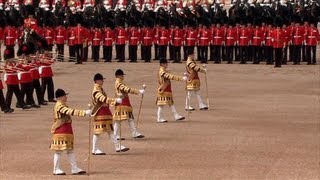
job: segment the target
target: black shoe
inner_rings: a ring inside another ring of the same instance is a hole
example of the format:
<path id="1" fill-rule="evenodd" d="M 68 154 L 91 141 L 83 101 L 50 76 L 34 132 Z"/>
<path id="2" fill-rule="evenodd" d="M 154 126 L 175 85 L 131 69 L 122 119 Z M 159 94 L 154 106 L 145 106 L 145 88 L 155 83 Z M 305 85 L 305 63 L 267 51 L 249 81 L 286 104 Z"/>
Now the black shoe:
<path id="1" fill-rule="evenodd" d="M 129 150 L 130 150 L 130 149 L 126 147 L 126 148 L 120 150 L 116 150 L 116 152 L 125 152 Z"/>
<path id="2" fill-rule="evenodd" d="M 53 99 L 49 99 L 49 102 L 57 102 L 57 101 Z"/>
<path id="3" fill-rule="evenodd" d="M 77 62 L 74 64 L 82 64 L 82 62 Z"/>
<path id="4" fill-rule="evenodd" d="M 275 66 L 273 67 L 275 68 L 281 68 L 281 66 L 279 65 Z"/>
<path id="5" fill-rule="evenodd" d="M 106 153 L 92 153 L 92 155 L 106 155 Z"/>
<path id="6" fill-rule="evenodd" d="M 34 108 L 40 108 L 40 105 L 34 104 L 30 105 Z"/>
<path id="7" fill-rule="evenodd" d="M 125 60 L 119 60 L 116 62 L 125 62 Z"/>
<path id="8" fill-rule="evenodd" d="M 21 108 L 24 109 L 30 109 L 31 107 L 31 105 L 25 105 Z"/>
<path id="9" fill-rule="evenodd" d="M 41 105 L 48 105 L 48 103 L 44 101 L 39 103 Z"/>
<path id="10" fill-rule="evenodd" d="M 111 62 L 111 60 L 106 60 L 103 62 Z"/>
<path id="11" fill-rule="evenodd" d="M 52 174 L 55 175 L 66 175 L 66 173 L 58 173 L 56 174 Z"/>
<path id="12" fill-rule="evenodd" d="M 146 136 L 142 135 L 137 136 L 132 138 L 139 139 L 144 138 Z"/>
<path id="13" fill-rule="evenodd" d="M 200 108 L 200 110 L 208 110 L 208 107 L 202 107 L 204 108 Z"/>
<path id="14" fill-rule="evenodd" d="M 81 172 L 73 173 L 71 174 L 73 175 L 82 175 L 86 174 L 86 171 L 79 171 Z"/>
<path id="15" fill-rule="evenodd" d="M 184 110 L 188 111 L 194 111 L 196 109 L 192 108 L 189 108 Z"/>
<path id="16" fill-rule="evenodd" d="M 178 121 L 186 119 L 184 118 L 186 117 L 182 117 L 178 119 L 175 120 Z"/>
<path id="17" fill-rule="evenodd" d="M 150 63 L 152 61 L 148 60 L 145 60 L 146 63 Z"/>
<path id="18" fill-rule="evenodd" d="M 131 60 L 128 62 L 133 63 L 137 63 L 137 61 L 135 60 Z"/>
<path id="19" fill-rule="evenodd" d="M 125 138 L 121 137 L 121 140 L 125 140 Z M 120 138 L 117 138 L 117 140 L 120 140 Z"/>
<path id="20" fill-rule="evenodd" d="M 10 109 L 12 108 L 4 110 L 4 113 L 10 113 L 14 112 L 14 109 Z"/>

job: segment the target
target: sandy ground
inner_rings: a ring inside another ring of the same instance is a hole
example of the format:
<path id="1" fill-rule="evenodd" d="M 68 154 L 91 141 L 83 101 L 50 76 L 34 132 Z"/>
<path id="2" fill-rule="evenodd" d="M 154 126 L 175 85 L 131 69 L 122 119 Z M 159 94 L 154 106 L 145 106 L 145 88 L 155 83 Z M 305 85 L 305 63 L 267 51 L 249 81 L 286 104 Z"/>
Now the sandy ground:
<path id="1" fill-rule="evenodd" d="M 138 141 L 130 138 L 127 123 L 123 124 L 123 134 L 128 139 L 122 142 L 132 150 L 124 153 L 116 153 L 105 134 L 99 146 L 108 154 L 104 156 L 91 156 L 90 176 L 71 176 L 66 154 L 63 154 L 61 167 L 68 175 L 64 177 L 56 177 L 52 175 L 53 153 L 49 148 L 51 135 L 50 130 L 53 120 L 53 103 L 39 109 L 23 110 L 18 109 L 12 114 L 0 114 L 0 179 L 8 180 L 17 179 L 169 179 L 272 179 L 285 180 L 289 179 L 306 180 L 320 179 L 320 95 L 320 65 L 311 66 L 303 65 L 298 66 L 288 65 L 278 70 L 268 65 L 208 64 L 208 79 L 210 106 L 210 111 L 195 111 L 190 114 L 190 119 L 180 122 L 175 122 L 167 106 L 165 116 L 169 122 L 165 124 L 156 124 L 156 116 L 155 93 L 157 89 L 157 81 L 156 76 L 159 67 L 158 62 L 148 63 L 95 63 L 89 62 L 82 65 L 74 65 L 74 63 L 61 63 L 57 62 L 54 66 L 55 76 L 54 75 L 55 88 L 62 88 L 69 92 L 68 103 L 70 107 L 86 109 L 90 99 L 93 75 L 97 72 L 101 73 L 107 78 L 104 87 L 110 96 L 114 96 L 114 73 L 116 69 L 121 68 L 126 72 L 125 82 L 131 87 L 140 88 L 144 82 L 147 86 L 143 103 L 139 125 L 139 129 L 147 138 Z M 73 125 L 75 137 L 75 151 L 79 166 L 84 169 L 88 169 L 86 159 L 88 152 L 88 131 L 89 117 L 82 118 L 74 117 Z M 183 82 L 173 82 L 174 99 L 178 112 L 187 116 L 184 110 L 185 94 Z M 185 70 L 184 64 L 169 64 L 170 71 L 182 75 Z M 141 96 L 130 95 L 136 118 Z M 204 75 L 201 75 L 202 85 L 202 95 L 205 100 L 205 90 Z M 197 108 L 195 98 L 192 102 Z"/>

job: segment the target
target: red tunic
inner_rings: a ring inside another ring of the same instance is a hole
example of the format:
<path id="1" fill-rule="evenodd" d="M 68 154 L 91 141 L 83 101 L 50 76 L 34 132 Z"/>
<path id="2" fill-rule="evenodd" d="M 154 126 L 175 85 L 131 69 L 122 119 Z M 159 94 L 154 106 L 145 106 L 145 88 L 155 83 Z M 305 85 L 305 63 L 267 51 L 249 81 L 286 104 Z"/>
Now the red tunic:
<path id="1" fill-rule="evenodd" d="M 68 30 L 68 35 L 67 33 L 68 41 L 68 45 L 70 46 L 74 46 L 75 44 L 75 28 L 74 27 L 70 27 Z"/>
<path id="2" fill-rule="evenodd" d="M 185 37 L 185 45 L 188 46 L 195 46 L 198 40 L 197 37 L 198 39 L 198 31 L 195 29 L 189 28 L 191 29 L 186 30 Z"/>
<path id="3" fill-rule="evenodd" d="M 210 32 L 209 32 L 210 30 L 206 28 L 201 28 L 199 31 L 199 36 L 198 45 L 201 46 L 208 46 L 209 44 L 210 38 L 211 40 L 210 36 Z"/>
<path id="4" fill-rule="evenodd" d="M 46 63 L 42 62 L 40 67 L 39 70 L 40 76 L 41 78 L 46 77 L 51 77 L 53 76 L 53 72 L 51 67 L 51 63 Z"/>
<path id="5" fill-rule="evenodd" d="M 11 26 L 6 26 L 4 30 L 4 43 L 6 46 L 10 46 L 15 45 L 15 41 L 17 40 L 18 36 L 18 31 L 15 27 Z"/>
<path id="6" fill-rule="evenodd" d="M 302 45 L 302 44 L 304 40 L 305 34 L 304 27 L 302 26 L 295 26 L 293 29 L 292 36 L 293 34 L 292 39 L 293 46 L 294 45 Z"/>
<path id="7" fill-rule="evenodd" d="M 263 41 L 265 37 L 263 29 L 261 27 L 257 27 L 253 29 L 253 34 L 252 45 L 255 46 L 260 46 L 262 45 L 262 41 Z"/>
<path id="8" fill-rule="evenodd" d="M 106 46 L 112 46 L 114 41 L 115 37 L 114 31 L 110 28 L 104 28 L 103 33 L 104 38 L 103 45 Z"/>
<path id="9" fill-rule="evenodd" d="M 166 29 L 163 28 L 159 30 L 159 39 L 158 44 L 164 46 L 168 45 L 170 37 L 169 31 L 170 30 Z"/>
<path id="10" fill-rule="evenodd" d="M 320 37 L 318 29 L 315 27 L 309 27 L 307 33 L 307 38 L 306 42 L 308 46 L 317 46 L 317 42 L 320 41 Z"/>
<path id="11" fill-rule="evenodd" d="M 148 28 L 143 28 L 141 34 L 142 32 L 142 45 L 147 46 L 151 46 L 153 42 L 153 40 L 154 34 L 153 29 L 146 27 Z"/>
<path id="12" fill-rule="evenodd" d="M 172 45 L 175 46 L 181 46 L 183 45 L 184 35 L 184 31 L 181 29 L 174 29 L 172 33 Z"/>
<path id="13" fill-rule="evenodd" d="M 240 46 L 248 46 L 249 44 L 250 38 L 249 36 L 250 32 L 247 28 L 243 27 L 240 29 L 239 45 Z"/>
<path id="14" fill-rule="evenodd" d="M 47 27 L 43 29 L 43 36 L 46 40 L 48 44 L 49 45 L 53 45 L 55 34 L 55 30 L 53 28 Z"/>
<path id="15" fill-rule="evenodd" d="M 140 42 L 141 38 L 141 34 L 139 30 L 140 29 L 134 28 L 130 28 L 129 31 L 128 36 L 129 34 L 129 45 L 138 45 Z"/>
<path id="16" fill-rule="evenodd" d="M 6 73 L 6 75 L 5 73 L 6 79 L 5 83 L 8 85 L 18 85 L 19 83 L 18 77 L 17 75 L 17 71 L 13 70 L 5 69 Z"/>
<path id="17" fill-rule="evenodd" d="M 79 45 L 83 44 L 88 37 L 87 31 L 86 28 L 85 28 L 81 26 L 78 26 L 74 28 L 75 36 L 75 41 L 74 43 L 78 45 Z"/>
<path id="18" fill-rule="evenodd" d="M 56 31 L 55 35 L 54 40 L 56 44 L 64 44 L 66 39 L 67 39 L 66 36 L 67 38 L 67 33 L 66 29 L 62 26 L 58 26 L 57 28 L 56 26 L 55 33 Z"/>
<path id="19" fill-rule="evenodd" d="M 285 43 L 285 36 L 283 30 L 279 28 L 279 29 L 277 28 L 272 31 L 273 49 L 274 48 L 283 48 L 283 47 Z"/>
<path id="20" fill-rule="evenodd" d="M 92 45 L 95 46 L 100 46 L 100 45 L 102 41 L 102 33 L 100 29 L 95 29 L 93 30 L 91 35 L 92 39 L 91 42 L 92 40 Z"/>
<path id="21" fill-rule="evenodd" d="M 236 29 L 232 27 L 228 27 L 226 31 L 226 38 L 225 42 L 226 46 L 234 46 L 234 45 L 236 41 Z"/>
<path id="22" fill-rule="evenodd" d="M 212 40 L 214 46 L 215 45 L 221 46 L 222 44 L 225 40 L 225 29 L 221 27 L 217 28 L 215 28 L 215 29 Z"/>
<path id="23" fill-rule="evenodd" d="M 115 34 L 115 39 L 116 37 L 115 43 L 119 45 L 122 45 L 126 44 L 126 41 L 128 37 L 127 33 L 125 29 L 121 27 L 117 28 L 116 27 Z"/>

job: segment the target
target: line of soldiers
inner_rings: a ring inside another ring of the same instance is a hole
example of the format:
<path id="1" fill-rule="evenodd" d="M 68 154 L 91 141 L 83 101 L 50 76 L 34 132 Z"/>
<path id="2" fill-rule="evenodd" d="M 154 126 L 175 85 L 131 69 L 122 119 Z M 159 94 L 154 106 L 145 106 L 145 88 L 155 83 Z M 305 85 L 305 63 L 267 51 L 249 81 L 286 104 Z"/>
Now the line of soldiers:
<path id="1" fill-rule="evenodd" d="M 64 171 L 60 169 L 60 160 L 62 152 L 66 150 L 71 167 L 71 174 L 78 175 L 86 174 L 86 172 L 78 167 L 73 150 L 74 137 L 72 127 L 72 121 L 71 116 L 91 116 L 93 121 L 92 126 L 93 131 L 92 148 L 91 155 L 107 155 L 97 146 L 100 138 L 103 133 L 107 133 L 111 141 L 115 146 L 116 152 L 124 152 L 130 149 L 122 145 L 120 141 L 125 140 L 121 134 L 121 122 L 127 121 L 133 138 L 144 138 L 144 135 L 137 131 L 137 125 L 134 119 L 133 112 L 133 108 L 130 102 L 129 94 L 140 95 L 144 96 L 145 90 L 145 86 L 141 89 L 131 88 L 124 83 L 125 74 L 123 70 L 119 69 L 115 71 L 115 90 L 116 98 L 110 98 L 103 89 L 104 79 L 103 75 L 99 73 L 95 74 L 93 78 L 94 84 L 91 96 L 93 108 L 85 110 L 72 109 L 66 105 L 68 93 L 61 89 L 57 89 L 55 93 L 57 102 L 54 108 L 54 122 L 51 129 L 52 137 L 50 149 L 54 150 L 53 167 L 53 175 L 67 175 Z M 161 59 L 159 72 L 157 76 L 159 83 L 157 95 L 157 107 L 158 105 L 157 120 L 158 123 L 167 123 L 163 116 L 163 106 L 169 105 L 176 121 L 180 121 L 186 118 L 178 114 L 174 105 L 171 84 L 171 80 L 186 81 L 186 90 L 188 95 L 186 97 L 186 111 L 194 111 L 195 109 L 190 105 L 191 95 L 196 94 L 199 104 L 199 110 L 208 110 L 208 106 L 203 103 L 199 93 L 200 89 L 200 79 L 197 72 L 206 73 L 206 69 L 197 65 L 194 59 L 194 54 L 190 52 L 186 66 L 187 72 L 182 76 L 172 74 L 167 71 L 168 63 L 166 59 Z M 113 114 L 110 109 L 111 106 L 115 106 Z"/>
<path id="2" fill-rule="evenodd" d="M 40 108 L 40 105 L 47 105 L 47 102 L 57 102 L 54 98 L 53 72 L 51 67 L 54 62 L 47 54 L 27 55 L 28 47 L 24 46 L 23 48 L 23 55 L 27 56 L 21 56 L 21 59 L 15 59 L 9 54 L 11 54 L 7 48 L 4 54 L 6 61 L 5 65 L 1 67 L 0 72 L 0 100 L 1 110 L 5 113 L 11 113 L 15 110 L 11 108 L 12 98 L 13 94 L 15 94 L 17 101 L 16 107 L 24 109 L 36 108 Z M 4 73 L 3 76 L 4 83 L 6 84 L 6 97 L 4 97 L 3 91 L 4 87 L 1 80 L 1 74 Z M 33 95 L 35 90 L 38 103 L 35 102 Z M 48 101 L 43 98 L 47 90 Z"/>

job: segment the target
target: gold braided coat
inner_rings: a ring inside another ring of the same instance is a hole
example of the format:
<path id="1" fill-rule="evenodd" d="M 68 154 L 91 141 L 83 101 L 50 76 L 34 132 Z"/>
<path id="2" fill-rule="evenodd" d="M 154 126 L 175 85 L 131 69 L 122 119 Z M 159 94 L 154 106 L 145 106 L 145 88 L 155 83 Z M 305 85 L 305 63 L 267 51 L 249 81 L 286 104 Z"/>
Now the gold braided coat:
<path id="1" fill-rule="evenodd" d="M 113 120 L 117 121 L 121 121 L 131 119 L 133 119 L 133 109 L 130 103 L 129 95 L 127 94 L 135 94 L 135 95 L 139 94 L 139 90 L 137 89 L 131 88 L 125 85 L 122 78 L 116 78 L 115 85 L 116 97 L 122 98 L 122 103 L 120 104 L 116 104 L 115 107 L 115 111 L 113 116 Z"/>
<path id="2" fill-rule="evenodd" d="M 112 123 L 112 118 L 113 120 L 112 114 L 109 108 L 109 104 L 114 106 L 116 104 L 116 100 L 113 98 L 108 98 L 106 94 L 101 85 L 97 84 L 94 84 L 93 90 L 91 95 L 93 107 L 92 114 L 94 116 L 93 131 L 94 134 L 100 134 L 104 132 L 110 132 L 113 130 Z"/>
<path id="3" fill-rule="evenodd" d="M 85 110 L 81 110 L 73 109 L 69 108 L 66 104 L 58 100 L 55 105 L 54 110 L 54 122 L 51 129 L 51 133 L 53 134 L 51 142 L 50 149 L 55 150 L 71 150 L 73 149 L 73 145 L 74 139 L 72 127 L 72 121 L 71 116 L 81 116 L 81 117 L 85 116 Z"/>
<path id="4" fill-rule="evenodd" d="M 160 66 L 160 69 L 158 75 L 158 81 L 159 85 L 158 88 L 156 104 L 159 105 L 171 105 L 174 103 L 173 98 L 171 86 L 171 80 L 183 81 L 183 77 L 181 76 L 179 76 L 168 73 L 164 67 Z"/>
<path id="5" fill-rule="evenodd" d="M 200 90 L 200 80 L 198 75 L 198 71 L 199 72 L 205 73 L 205 70 L 197 65 L 194 59 L 190 57 L 188 57 L 186 64 L 186 70 L 189 76 L 188 79 L 187 83 L 187 87 L 186 87 L 188 91 L 196 91 Z"/>

